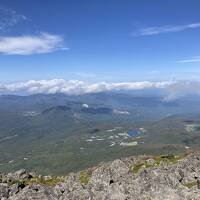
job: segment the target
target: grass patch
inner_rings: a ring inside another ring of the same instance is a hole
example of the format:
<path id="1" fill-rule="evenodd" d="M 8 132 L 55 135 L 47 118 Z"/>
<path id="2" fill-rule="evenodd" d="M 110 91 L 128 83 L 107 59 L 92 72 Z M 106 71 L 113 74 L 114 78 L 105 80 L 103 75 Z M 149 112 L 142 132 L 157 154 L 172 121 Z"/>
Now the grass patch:
<path id="1" fill-rule="evenodd" d="M 138 172 L 142 167 L 147 168 L 158 166 L 159 166 L 162 161 L 173 164 L 175 164 L 181 157 L 171 154 L 167 155 L 163 155 L 154 157 L 153 160 L 156 162 L 152 163 L 149 163 L 145 160 L 143 160 L 139 162 L 131 167 L 131 171 L 135 174 L 135 173 L 139 173 Z"/>
<path id="2" fill-rule="evenodd" d="M 171 154 L 166 154 L 168 155 L 163 155 L 154 157 L 155 163 L 156 165 L 160 165 L 161 161 L 167 162 L 173 164 L 177 163 L 177 162 L 180 158 L 180 156 L 178 156 Z"/>
<path id="3" fill-rule="evenodd" d="M 191 182 L 183 184 L 183 186 L 188 187 L 186 188 L 191 188 L 197 186 L 197 181 L 192 181 L 194 182 Z"/>
<path id="4" fill-rule="evenodd" d="M 134 174 L 137 173 L 138 173 L 138 172 L 142 167 L 146 168 L 149 168 L 155 165 L 151 164 L 150 165 L 147 161 L 143 161 L 139 163 L 132 166 L 131 170 Z"/>
<path id="5" fill-rule="evenodd" d="M 88 184 L 89 180 L 90 175 L 91 177 L 91 172 L 89 171 L 81 171 L 79 177 L 80 183 L 83 184 Z"/>
<path id="6" fill-rule="evenodd" d="M 144 165 L 144 163 L 139 163 L 141 164 L 137 164 L 133 166 L 132 166 L 131 170 L 134 174 L 137 173 L 138 173 L 138 172 Z"/>
<path id="7" fill-rule="evenodd" d="M 47 179 L 46 179 L 43 177 L 36 177 L 32 178 L 30 180 L 26 180 L 25 183 L 26 185 L 37 184 L 50 186 L 54 186 L 58 184 L 58 183 L 62 181 L 62 178 L 60 177 L 54 177 Z"/>

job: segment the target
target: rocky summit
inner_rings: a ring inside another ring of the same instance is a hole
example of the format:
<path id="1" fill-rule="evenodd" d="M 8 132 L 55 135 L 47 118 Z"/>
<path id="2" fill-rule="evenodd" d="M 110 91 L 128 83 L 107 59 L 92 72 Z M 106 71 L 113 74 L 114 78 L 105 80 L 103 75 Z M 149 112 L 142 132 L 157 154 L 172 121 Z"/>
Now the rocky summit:
<path id="1" fill-rule="evenodd" d="M 52 176 L 42 176 L 32 172 L 27 172 L 24 168 L 13 173 L 6 174 L 2 173 L 0 175 L 0 199 L 3 200 L 71 200 L 196 200 L 200 199 L 200 153 L 193 153 L 183 156 L 168 155 L 154 156 L 145 156 L 130 157 L 122 159 L 118 159 L 107 163 L 102 163 L 97 166 L 88 169 L 77 173 L 71 173 L 65 176 L 54 177 Z"/>

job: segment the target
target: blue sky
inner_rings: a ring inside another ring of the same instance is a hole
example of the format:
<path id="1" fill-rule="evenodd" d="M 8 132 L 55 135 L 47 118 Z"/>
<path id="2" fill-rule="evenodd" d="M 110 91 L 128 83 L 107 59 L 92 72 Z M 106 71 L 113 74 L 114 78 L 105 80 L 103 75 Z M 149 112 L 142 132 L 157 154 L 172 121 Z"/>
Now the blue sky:
<path id="1" fill-rule="evenodd" d="M 61 78 L 67 80 L 76 79 L 91 82 L 97 82 L 101 81 L 112 82 L 145 81 L 159 81 L 175 79 L 193 79 L 198 80 L 200 75 L 200 1 L 196 0 L 168 0 L 166 1 L 154 0 L 63 0 L 56 1 L 50 0 L 36 1 L 28 0 L 0 0 L 0 77 L 1 83 L 20 81 Z"/>

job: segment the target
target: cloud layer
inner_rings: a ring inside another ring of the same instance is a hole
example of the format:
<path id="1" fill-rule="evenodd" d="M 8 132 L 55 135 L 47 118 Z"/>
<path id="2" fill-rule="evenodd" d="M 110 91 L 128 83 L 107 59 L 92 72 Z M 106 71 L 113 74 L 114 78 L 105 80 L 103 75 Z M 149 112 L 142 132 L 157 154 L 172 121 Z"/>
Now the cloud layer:
<path id="1" fill-rule="evenodd" d="M 8 37 L 0 37 L 0 52 L 1 54 L 12 55 L 27 55 L 36 54 L 47 53 L 52 52 L 58 50 L 64 50 L 68 49 L 63 47 L 63 39 L 62 37 L 58 35 L 54 35 L 47 33 L 41 33 L 41 34 L 33 36 L 28 35 L 28 36 Z"/>
<path id="2" fill-rule="evenodd" d="M 104 82 L 94 83 L 87 83 L 82 81 L 76 80 L 53 79 L 51 80 L 32 80 L 24 82 L 20 82 L 7 84 L 0 84 L 0 94 L 10 93 L 14 93 L 23 92 L 29 94 L 33 94 L 42 93 L 46 94 L 63 93 L 71 95 L 77 95 L 81 94 L 101 92 L 108 91 L 133 90 L 154 89 L 158 89 L 166 91 L 168 95 L 166 99 L 172 99 L 182 95 L 191 94 L 195 93 L 200 95 L 200 82 L 194 81 L 174 81 L 152 82 L 148 81 L 138 82 L 131 82 L 109 83 Z"/>
<path id="3" fill-rule="evenodd" d="M 149 82 L 147 81 L 143 82 L 139 82 L 117 83 L 105 83 L 107 82 L 94 83 L 90 84 L 82 81 L 76 80 L 75 80 L 53 79 L 51 80 L 32 80 L 25 82 L 20 82 L 9 84 L 1 84 L 0 87 L 0 92 L 19 92 L 23 91 L 31 94 L 38 93 L 60 93 L 75 94 L 79 94 L 90 93 L 107 91 L 116 90 L 134 90 L 150 88 L 161 88 L 166 87 L 164 86 L 170 83 L 166 82 Z"/>
<path id="4" fill-rule="evenodd" d="M 199 23 L 194 23 L 182 25 L 168 25 L 164 26 L 150 27 L 144 28 L 139 30 L 138 32 L 132 34 L 135 36 L 143 36 L 156 35 L 166 33 L 175 32 L 179 32 L 184 31 L 189 29 L 193 29 L 200 28 L 200 23 L 198 22 Z"/>

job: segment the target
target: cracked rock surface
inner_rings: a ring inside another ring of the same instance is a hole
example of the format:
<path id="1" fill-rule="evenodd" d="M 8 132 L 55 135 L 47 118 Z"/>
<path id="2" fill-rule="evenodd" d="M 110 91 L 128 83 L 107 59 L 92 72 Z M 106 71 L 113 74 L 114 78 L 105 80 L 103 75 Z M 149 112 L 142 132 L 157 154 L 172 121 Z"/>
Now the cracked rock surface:
<path id="1" fill-rule="evenodd" d="M 122 159 L 118 159 L 107 163 L 102 163 L 92 168 L 76 173 L 72 173 L 61 177 L 43 176 L 27 172 L 24 168 L 13 173 L 4 174 L 0 172 L 0 200 L 200 200 L 200 153 L 196 152 L 183 157 L 180 157 L 172 155 L 155 156 L 144 156 L 130 157 Z"/>

